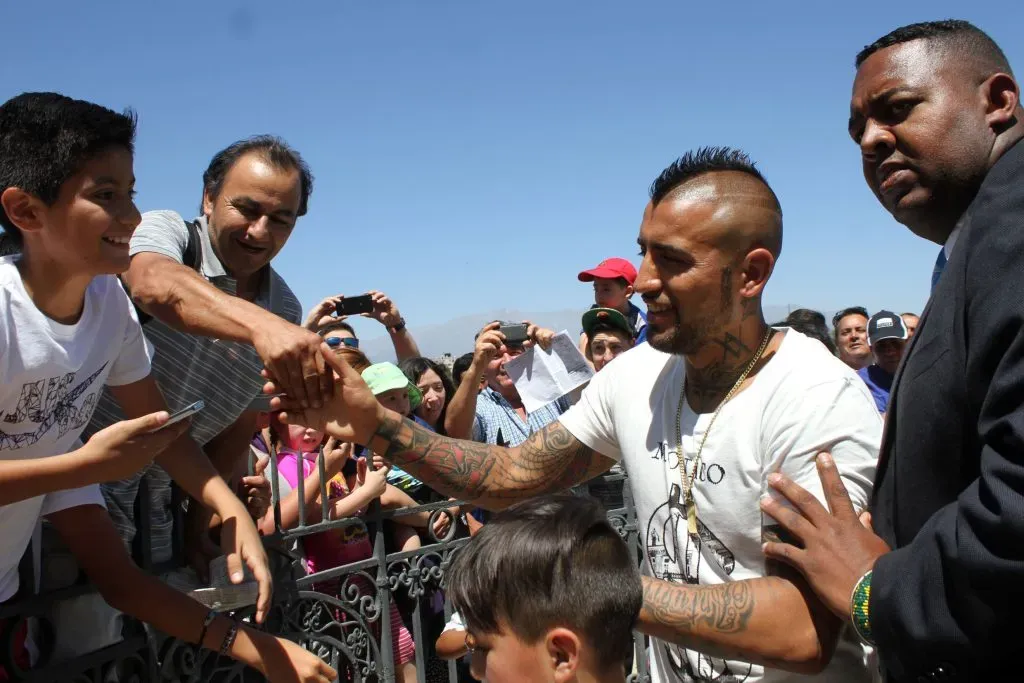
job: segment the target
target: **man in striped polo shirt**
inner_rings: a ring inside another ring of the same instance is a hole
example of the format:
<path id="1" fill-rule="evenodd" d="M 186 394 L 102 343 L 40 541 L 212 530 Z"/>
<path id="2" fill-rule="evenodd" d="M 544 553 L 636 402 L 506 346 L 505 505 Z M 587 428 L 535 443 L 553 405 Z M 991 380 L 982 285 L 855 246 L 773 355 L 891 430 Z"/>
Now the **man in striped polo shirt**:
<path id="1" fill-rule="evenodd" d="M 147 211 L 131 242 L 131 266 L 124 278 L 143 317 L 152 316 L 144 325 L 145 336 L 153 349 L 153 373 L 169 405 L 176 410 L 202 398 L 206 407 L 192 419 L 191 436 L 205 451 L 224 478 L 230 481 L 241 472 L 256 425 L 256 412 L 248 409 L 262 386 L 260 372 L 263 366 L 280 368 L 312 405 L 321 401 L 318 373 L 323 367 L 319 336 L 300 327 L 301 307 L 293 292 L 269 264 L 288 239 L 298 217 L 305 214 L 313 176 L 299 154 L 277 138 L 263 136 L 237 142 L 215 155 L 204 175 L 202 214 L 189 226 L 175 211 Z M 172 559 L 171 481 L 163 469 L 155 465 L 130 478 L 104 485 L 103 492 L 110 514 L 129 547 L 137 533 L 134 514 L 141 479 L 146 479 L 150 511 L 149 556 L 156 567 Z M 210 546 L 206 536 L 211 512 L 194 503 L 189 506 L 186 544 L 193 552 L 193 564 L 201 571 L 209 556 L 197 550 Z M 91 433 L 121 418 L 116 405 L 105 393 L 86 432 Z M 224 538 L 224 551 L 231 554 L 230 538 Z"/>

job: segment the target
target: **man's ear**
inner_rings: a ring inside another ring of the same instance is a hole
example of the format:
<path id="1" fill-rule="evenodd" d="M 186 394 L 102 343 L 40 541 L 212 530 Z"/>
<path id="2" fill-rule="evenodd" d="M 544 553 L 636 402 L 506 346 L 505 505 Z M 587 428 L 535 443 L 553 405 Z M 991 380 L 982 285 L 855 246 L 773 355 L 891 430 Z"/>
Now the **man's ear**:
<path id="1" fill-rule="evenodd" d="M 981 89 L 986 101 L 986 118 L 988 123 L 997 134 L 1015 125 L 1020 104 L 1020 94 L 1019 87 L 1013 77 L 1005 73 L 997 73 L 992 75 L 982 84 Z"/>
<path id="2" fill-rule="evenodd" d="M 625 288 L 625 296 L 628 300 L 632 297 L 635 292 L 634 285 L 627 285 Z"/>
<path id="3" fill-rule="evenodd" d="M 740 287 L 740 293 L 749 298 L 758 296 L 763 290 L 774 269 L 775 259 L 769 250 L 764 248 L 758 248 L 751 251 L 744 260 L 742 268 L 743 280 Z"/>
<path id="4" fill-rule="evenodd" d="M 0 196 L 0 204 L 8 218 L 22 233 L 41 231 L 45 223 L 45 212 L 47 207 L 39 198 L 26 191 L 16 187 L 7 187 Z"/>
<path id="5" fill-rule="evenodd" d="M 582 653 L 582 641 L 575 633 L 565 627 L 557 627 L 548 632 L 545 638 L 546 655 L 552 671 L 552 680 L 556 683 L 570 683 L 576 680 L 577 672 L 580 666 Z"/>
<path id="6" fill-rule="evenodd" d="M 212 214 L 215 202 L 215 198 L 211 196 L 208 190 L 204 188 L 203 195 L 202 212 L 208 219 Z"/>

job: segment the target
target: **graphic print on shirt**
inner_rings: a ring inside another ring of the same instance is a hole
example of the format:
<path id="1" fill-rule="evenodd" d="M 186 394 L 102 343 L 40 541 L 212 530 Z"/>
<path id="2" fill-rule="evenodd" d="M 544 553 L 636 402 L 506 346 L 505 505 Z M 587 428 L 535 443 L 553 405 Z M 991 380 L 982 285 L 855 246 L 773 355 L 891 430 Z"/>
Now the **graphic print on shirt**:
<path id="1" fill-rule="evenodd" d="M 735 556 L 697 516 L 697 534 L 687 533 L 687 508 L 680 485 L 673 483 L 670 488 L 668 501 L 654 510 L 648 522 L 644 548 L 655 579 L 676 583 L 700 584 L 700 568 L 704 562 L 716 562 L 726 574 L 731 574 L 735 566 Z M 669 680 L 686 682 L 743 683 L 752 673 L 752 665 L 743 664 L 735 671 L 736 664 L 695 652 L 691 653 L 696 657 L 696 668 L 692 665 L 686 649 L 660 640 L 659 645 L 665 649 L 665 658 L 671 670 L 663 673 L 670 674 Z"/>
<path id="2" fill-rule="evenodd" d="M 91 417 L 102 387 L 97 387 L 76 406 L 79 400 L 90 388 L 106 367 L 105 363 L 99 369 L 74 386 L 76 376 L 74 372 L 23 384 L 19 401 L 14 410 L 6 413 L 0 412 L 0 450 L 14 450 L 36 444 L 55 426 L 58 432 L 54 439 L 62 437 L 71 429 L 82 429 Z M 6 425 L 22 425 L 27 422 L 38 425 L 34 432 L 8 433 Z"/>

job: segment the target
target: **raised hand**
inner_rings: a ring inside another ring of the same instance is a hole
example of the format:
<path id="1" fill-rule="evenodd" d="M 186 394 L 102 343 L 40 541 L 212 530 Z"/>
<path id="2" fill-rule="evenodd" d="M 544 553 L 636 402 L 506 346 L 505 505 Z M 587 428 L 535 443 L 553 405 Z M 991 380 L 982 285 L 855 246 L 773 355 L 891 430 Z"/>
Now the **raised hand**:
<path id="1" fill-rule="evenodd" d="M 326 368 L 324 360 L 325 351 L 321 348 L 322 340 L 316 333 L 281 320 L 280 324 L 264 326 L 253 335 L 253 344 L 268 372 L 282 391 L 288 394 L 304 407 L 320 407 L 331 395 L 333 388 L 330 372 Z M 328 348 L 326 355 L 333 355 Z"/>
<path id="2" fill-rule="evenodd" d="M 298 424 L 324 431 L 339 441 L 364 444 L 368 444 L 375 433 L 386 410 L 381 406 L 360 375 L 326 345 L 322 345 L 322 356 L 329 370 L 333 370 L 333 380 L 332 394 L 322 406 L 318 407 L 303 404 L 291 394 L 275 397 L 271 402 L 271 410 L 280 411 L 278 418 L 281 422 Z M 263 388 L 265 393 L 275 394 L 285 390 L 274 379 Z M 264 371 L 264 376 L 269 377 L 270 373 Z"/>
<path id="3" fill-rule="evenodd" d="M 342 295 L 332 295 L 324 299 L 315 306 L 310 312 L 302 326 L 306 329 L 315 332 L 317 332 L 320 319 L 333 313 L 336 309 L 337 304 L 344 298 Z M 343 316 L 336 319 L 343 320 Z"/>
<path id="4" fill-rule="evenodd" d="M 528 327 L 527 335 L 529 339 L 529 343 L 535 344 L 548 351 L 556 334 L 553 330 L 541 327 L 528 321 L 523 321 Z"/>
<path id="5" fill-rule="evenodd" d="M 269 456 L 259 458 L 255 466 L 253 474 L 243 477 L 240 482 L 241 492 L 241 497 L 254 520 L 259 520 L 265 515 L 271 504 L 272 494 L 271 485 L 265 474 L 266 469 L 269 462 Z"/>
<path id="6" fill-rule="evenodd" d="M 363 316 L 375 319 L 387 328 L 396 327 L 402 322 L 402 317 L 397 307 L 391 299 L 384 293 L 376 290 L 372 290 L 367 293 L 371 296 L 375 309 L 370 313 L 364 313 Z"/>

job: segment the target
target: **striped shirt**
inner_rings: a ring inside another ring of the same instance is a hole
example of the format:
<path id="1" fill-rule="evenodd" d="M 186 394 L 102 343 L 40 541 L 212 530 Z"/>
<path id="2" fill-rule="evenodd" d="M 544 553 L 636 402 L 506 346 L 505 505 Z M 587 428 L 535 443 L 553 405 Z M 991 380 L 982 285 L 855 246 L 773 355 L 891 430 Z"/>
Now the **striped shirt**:
<path id="1" fill-rule="evenodd" d="M 147 342 L 153 349 L 152 372 L 172 412 L 202 398 L 206 407 L 192 418 L 191 435 L 198 445 L 204 445 L 233 423 L 262 391 L 263 380 L 260 375 L 263 364 L 252 345 L 194 335 L 174 329 L 154 317 L 143 326 Z M 135 536 L 134 507 L 140 480 L 146 476 L 150 494 L 152 559 L 155 563 L 170 560 L 173 518 L 171 514 L 171 479 L 159 465 L 153 464 L 130 478 L 103 485 L 103 492 L 111 517 L 129 548 Z M 181 216 L 173 211 L 146 212 L 131 239 L 130 253 L 154 252 L 182 264 L 188 241 L 188 231 Z M 292 323 L 300 324 L 301 305 L 283 279 L 269 265 L 254 303 Z M 205 217 L 199 217 L 202 258 L 201 274 L 222 292 L 235 296 L 237 282 L 228 275 L 213 249 Z M 105 391 L 85 433 L 89 435 L 124 418 L 115 400 Z"/>
<path id="2" fill-rule="evenodd" d="M 526 441 L 529 436 L 555 421 L 568 409 L 569 405 L 564 397 L 557 400 L 527 415 L 525 423 L 515 409 L 502 395 L 490 387 L 486 387 L 478 395 L 472 437 L 473 441 L 509 447 L 517 446 Z"/>

